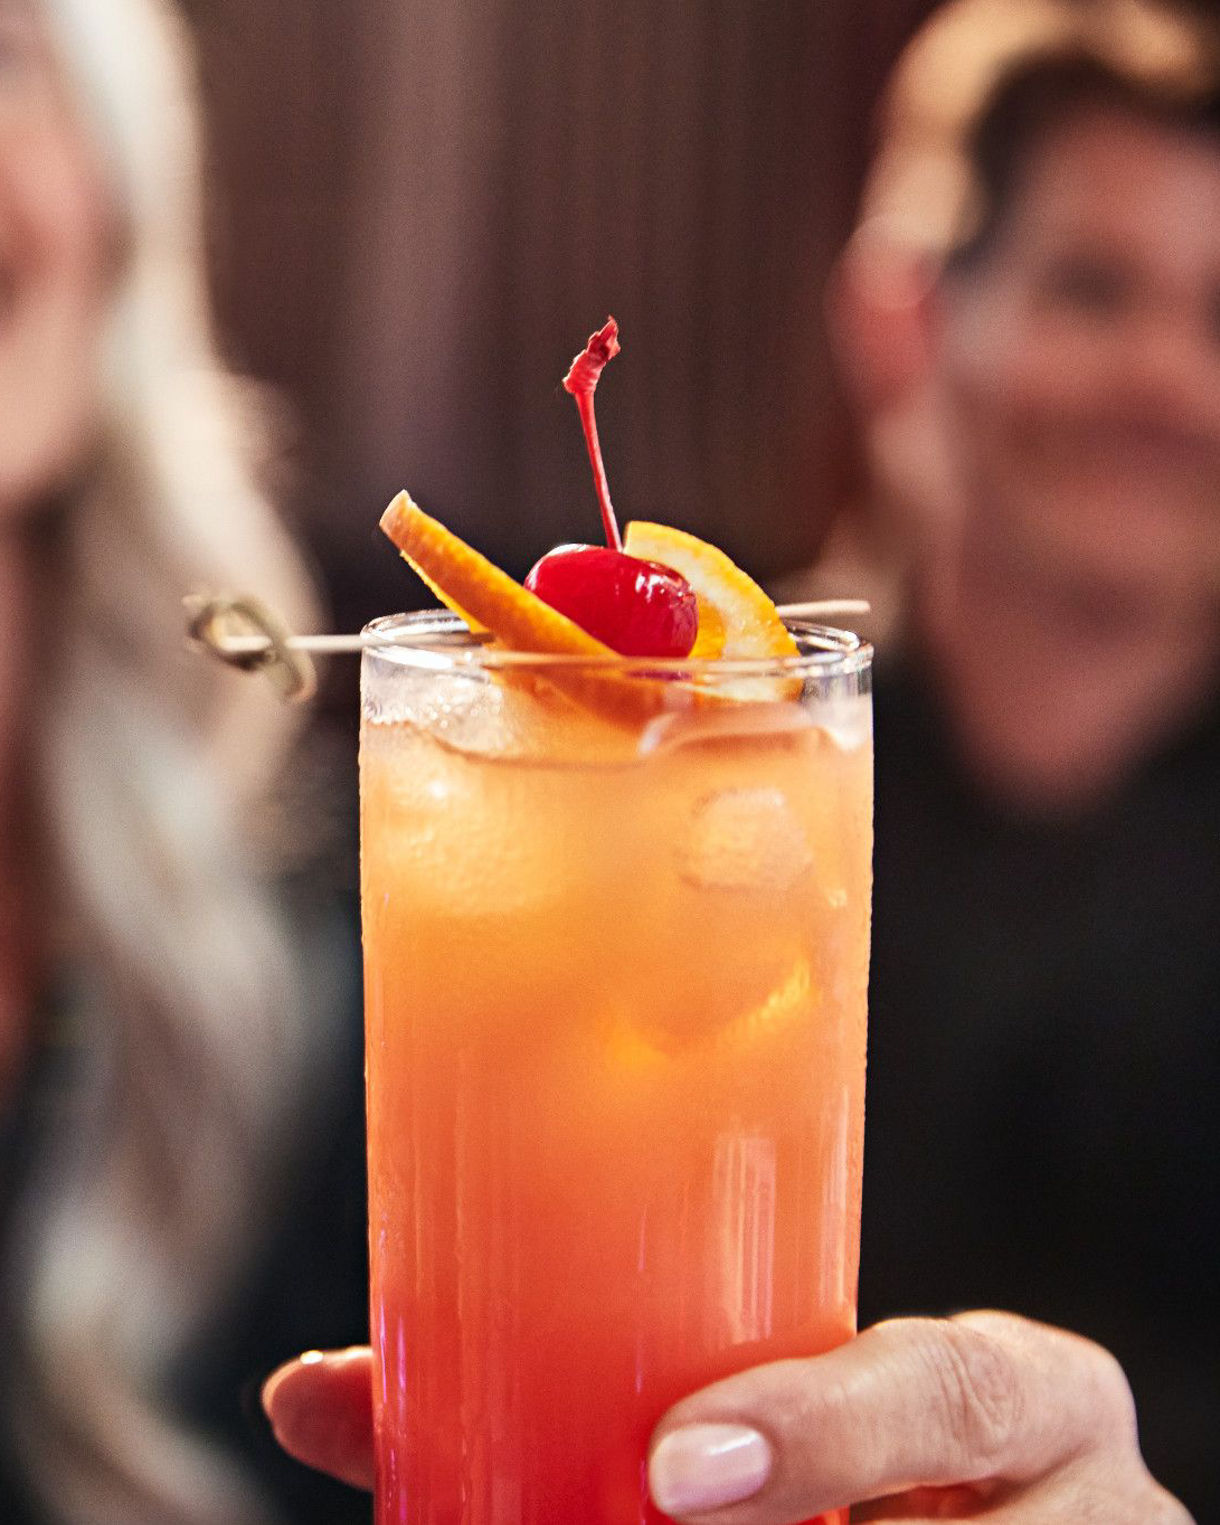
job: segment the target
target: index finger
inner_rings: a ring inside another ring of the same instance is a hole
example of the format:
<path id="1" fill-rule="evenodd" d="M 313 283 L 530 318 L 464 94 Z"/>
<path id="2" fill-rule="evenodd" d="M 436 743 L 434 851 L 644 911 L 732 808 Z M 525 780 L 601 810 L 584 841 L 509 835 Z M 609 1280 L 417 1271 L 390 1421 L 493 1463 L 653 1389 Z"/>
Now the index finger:
<path id="1" fill-rule="evenodd" d="M 1104 1444 L 1135 1447 L 1135 1423 L 1129 1390 L 1116 1361 L 1099 1347 L 1065 1332 L 999 1313 L 973 1313 L 949 1320 L 907 1319 L 880 1324 L 824 1356 L 771 1363 L 720 1382 L 675 1405 L 657 1427 L 649 1467 L 654 1499 L 663 1512 L 694 1520 L 715 1510 L 716 1525 L 786 1525 L 834 1508 L 912 1489 L 1000 1481 L 1016 1484 L 1037 1480 L 1074 1455 Z M 768 1465 L 745 1478 L 741 1491 L 708 1488 L 711 1473 L 698 1454 L 703 1425 L 708 1437 L 732 1434 L 738 1455 L 767 1454 Z M 762 1438 L 758 1448 L 743 1440 L 751 1432 Z"/>
<path id="2" fill-rule="evenodd" d="M 367 1346 L 338 1351 L 310 1351 L 281 1367 L 264 1383 L 262 1401 L 276 1438 L 287 1452 L 303 1463 L 358 1488 L 372 1489 L 374 1479 L 371 1352 Z"/>

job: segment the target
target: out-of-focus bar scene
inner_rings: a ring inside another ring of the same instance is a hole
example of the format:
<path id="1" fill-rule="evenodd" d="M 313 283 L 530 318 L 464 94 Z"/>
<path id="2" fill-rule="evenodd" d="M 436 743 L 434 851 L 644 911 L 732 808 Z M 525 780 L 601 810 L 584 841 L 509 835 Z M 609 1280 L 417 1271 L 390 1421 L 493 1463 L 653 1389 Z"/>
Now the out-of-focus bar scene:
<path id="1" fill-rule="evenodd" d="M 0 1520 L 7 1525 L 781 1525 L 879 1519 L 1220 1523 L 1220 114 L 1220 5 L 1194 0 L 0 0 Z M 305 672 L 290 641 L 428 608 L 394 655 L 318 654 L 315 692 L 295 704 L 266 679 Z"/>

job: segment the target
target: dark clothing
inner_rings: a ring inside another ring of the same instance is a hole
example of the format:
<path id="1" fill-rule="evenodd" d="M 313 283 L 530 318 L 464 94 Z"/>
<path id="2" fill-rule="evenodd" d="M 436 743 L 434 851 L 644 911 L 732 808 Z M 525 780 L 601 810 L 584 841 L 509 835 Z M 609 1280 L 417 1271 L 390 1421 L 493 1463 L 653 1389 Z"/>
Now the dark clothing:
<path id="1" fill-rule="evenodd" d="M 1121 795 L 1083 822 L 1035 824 L 1005 817 L 976 796 L 953 763 L 933 702 L 908 671 L 880 675 L 877 696 L 877 839 L 861 1317 L 989 1306 L 1006 1308 L 1088 1334 L 1118 1355 L 1136 1392 L 1144 1453 L 1151 1471 L 1203 1521 L 1220 1521 L 1220 1002 L 1220 707 L 1193 734 L 1148 766 Z"/>

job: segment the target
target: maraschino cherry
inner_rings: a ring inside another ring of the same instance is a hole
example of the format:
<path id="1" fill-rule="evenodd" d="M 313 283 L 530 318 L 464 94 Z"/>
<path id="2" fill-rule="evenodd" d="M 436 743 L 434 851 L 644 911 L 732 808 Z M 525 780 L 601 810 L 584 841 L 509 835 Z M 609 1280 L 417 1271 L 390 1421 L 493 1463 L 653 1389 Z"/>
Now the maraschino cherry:
<path id="1" fill-rule="evenodd" d="M 576 402 L 580 414 L 608 546 L 563 545 L 547 553 L 525 578 L 526 588 L 615 651 L 628 657 L 683 658 L 693 649 L 697 631 L 697 601 L 689 582 L 673 569 L 625 554 L 613 510 L 596 429 L 593 394 L 602 370 L 619 350 L 617 322 L 611 316 L 574 360 L 563 383 Z"/>

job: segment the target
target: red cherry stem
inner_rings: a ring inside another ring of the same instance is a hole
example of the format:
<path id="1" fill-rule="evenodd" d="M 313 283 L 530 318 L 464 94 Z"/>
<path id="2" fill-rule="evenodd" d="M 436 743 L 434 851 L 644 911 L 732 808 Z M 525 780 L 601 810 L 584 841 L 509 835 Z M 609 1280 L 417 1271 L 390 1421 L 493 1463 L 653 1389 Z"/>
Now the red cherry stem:
<path id="1" fill-rule="evenodd" d="M 607 543 L 611 550 L 622 551 L 622 541 L 610 498 L 608 483 L 597 434 L 593 395 L 604 366 L 620 351 L 617 321 L 611 315 L 603 327 L 591 336 L 585 348 L 573 361 L 562 385 L 574 398 L 579 412 L 591 465 Z"/>

